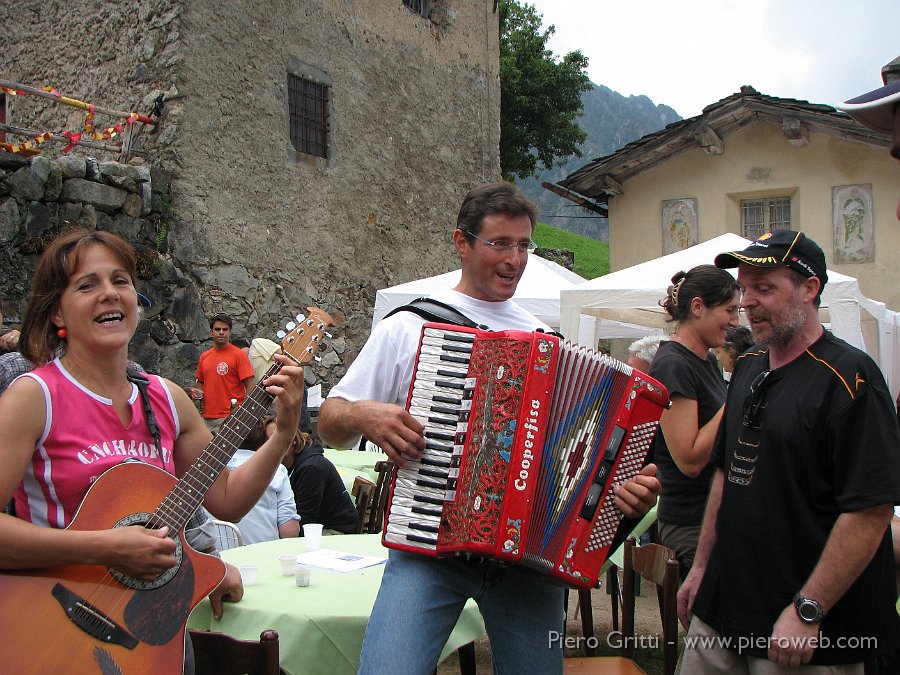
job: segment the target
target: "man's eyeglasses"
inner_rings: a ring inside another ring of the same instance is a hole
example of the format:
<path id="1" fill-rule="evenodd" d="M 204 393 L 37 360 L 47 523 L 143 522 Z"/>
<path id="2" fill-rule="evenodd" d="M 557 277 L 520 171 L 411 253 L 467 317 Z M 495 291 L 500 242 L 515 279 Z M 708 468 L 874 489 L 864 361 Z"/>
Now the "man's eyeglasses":
<path id="1" fill-rule="evenodd" d="M 468 230 L 463 230 L 466 235 L 478 240 L 484 244 L 492 251 L 499 254 L 505 254 L 515 249 L 521 254 L 530 253 L 537 249 L 537 245 L 534 241 L 512 243 L 496 240 L 487 240 L 480 237 Z"/>
<path id="2" fill-rule="evenodd" d="M 763 390 L 764 384 L 772 370 L 765 370 L 758 375 L 753 381 L 750 386 L 750 393 L 745 399 L 743 405 L 743 425 L 747 427 L 757 427 L 758 423 L 759 413 L 763 403 Z"/>

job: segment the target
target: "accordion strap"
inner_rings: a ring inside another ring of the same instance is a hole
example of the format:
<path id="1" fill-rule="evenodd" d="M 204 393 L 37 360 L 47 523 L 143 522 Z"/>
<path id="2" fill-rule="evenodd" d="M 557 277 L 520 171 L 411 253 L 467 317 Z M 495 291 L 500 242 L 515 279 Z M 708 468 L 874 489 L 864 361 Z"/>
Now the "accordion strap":
<path id="1" fill-rule="evenodd" d="M 402 311 L 412 312 L 430 321 L 481 329 L 490 330 L 487 326 L 475 323 L 455 308 L 443 302 L 427 297 L 420 297 L 407 304 L 391 310 L 385 317 L 386 318 Z"/>

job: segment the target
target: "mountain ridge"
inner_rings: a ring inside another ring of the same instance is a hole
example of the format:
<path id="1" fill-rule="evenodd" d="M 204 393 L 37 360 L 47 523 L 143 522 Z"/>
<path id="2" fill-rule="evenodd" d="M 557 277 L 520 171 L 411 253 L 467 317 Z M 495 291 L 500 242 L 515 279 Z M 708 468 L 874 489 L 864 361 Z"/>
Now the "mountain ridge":
<path id="1" fill-rule="evenodd" d="M 605 86 L 592 83 L 592 88 L 582 93 L 583 111 L 578 123 L 588 135 L 584 143 L 580 144 L 581 157 L 573 155 L 562 160 L 561 164 L 539 173 L 537 178 L 520 179 L 516 181 L 523 192 L 538 203 L 541 221 L 558 228 L 608 243 L 608 220 L 542 187 L 541 182 L 556 183 L 593 160 L 610 154 L 631 142 L 682 119 L 675 110 L 664 104 L 656 104 L 646 95 L 623 96 Z"/>

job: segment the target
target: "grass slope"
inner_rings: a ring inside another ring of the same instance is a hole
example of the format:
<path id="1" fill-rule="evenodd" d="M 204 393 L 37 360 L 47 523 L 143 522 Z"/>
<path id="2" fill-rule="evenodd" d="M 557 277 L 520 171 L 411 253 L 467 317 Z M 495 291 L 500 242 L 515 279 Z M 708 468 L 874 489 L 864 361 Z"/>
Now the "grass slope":
<path id="1" fill-rule="evenodd" d="M 575 253 L 574 272 L 587 279 L 592 279 L 607 274 L 609 270 L 609 248 L 608 244 L 583 236 L 567 232 L 540 222 L 536 225 L 533 238 L 539 247 L 551 249 L 566 249 Z"/>

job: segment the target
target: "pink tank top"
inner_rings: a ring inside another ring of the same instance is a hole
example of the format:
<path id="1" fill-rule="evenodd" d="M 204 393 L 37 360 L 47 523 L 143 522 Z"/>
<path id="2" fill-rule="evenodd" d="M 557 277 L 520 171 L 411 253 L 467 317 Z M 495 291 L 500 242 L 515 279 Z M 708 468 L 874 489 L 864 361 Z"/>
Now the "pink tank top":
<path id="1" fill-rule="evenodd" d="M 70 523 L 90 486 L 104 471 L 129 459 L 143 461 L 174 474 L 173 447 L 179 432 L 179 423 L 171 393 L 159 377 L 147 374 L 150 381 L 148 393 L 161 433 L 162 458 L 157 451 L 147 425 L 141 396 L 135 384 L 129 399 L 132 417 L 130 425 L 123 425 L 110 400 L 91 392 L 76 381 L 58 359 L 25 375 L 36 380 L 43 390 L 47 414 L 44 431 L 37 444 L 31 461 L 15 495 L 16 516 L 39 525 L 63 528 Z"/>

